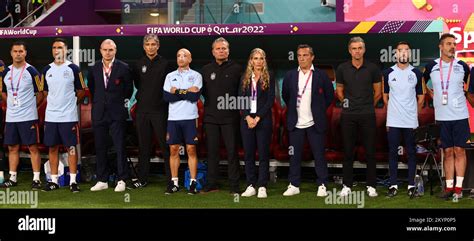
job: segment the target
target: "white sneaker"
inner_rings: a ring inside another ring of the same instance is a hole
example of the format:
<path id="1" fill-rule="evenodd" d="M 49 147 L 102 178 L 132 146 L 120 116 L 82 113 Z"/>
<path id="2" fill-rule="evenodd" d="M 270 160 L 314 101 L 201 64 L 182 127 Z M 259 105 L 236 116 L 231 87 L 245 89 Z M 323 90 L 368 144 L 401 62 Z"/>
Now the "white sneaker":
<path id="1" fill-rule="evenodd" d="M 377 194 L 376 189 L 370 186 L 367 186 L 367 193 L 369 196 L 370 197 L 376 197 L 378 196 L 378 192 Z"/>
<path id="2" fill-rule="evenodd" d="M 300 193 L 300 191 L 299 187 L 296 187 L 291 184 L 289 184 L 288 188 L 283 194 L 283 196 L 291 196 L 296 195 Z"/>
<path id="3" fill-rule="evenodd" d="M 265 187 L 261 187 L 258 189 L 258 193 L 257 198 L 267 198 L 267 194 L 266 189 Z"/>
<path id="4" fill-rule="evenodd" d="M 340 197 L 345 197 L 350 195 L 351 193 L 351 188 L 347 187 L 348 186 L 343 185 L 343 187 L 339 194 Z"/>
<path id="5" fill-rule="evenodd" d="M 108 189 L 108 183 L 106 182 L 100 182 L 100 181 L 95 184 L 97 185 L 95 185 L 89 189 L 91 190 L 89 191 L 99 191 L 103 190 Z"/>
<path id="6" fill-rule="evenodd" d="M 117 192 L 121 192 L 125 191 L 126 187 L 126 183 L 123 181 L 119 181 L 116 186 L 114 191 Z"/>
<path id="7" fill-rule="evenodd" d="M 241 194 L 242 197 L 250 197 L 256 195 L 256 189 L 251 185 L 249 185 L 246 189 L 244 193 Z"/>
<path id="8" fill-rule="evenodd" d="M 321 184 L 318 188 L 317 196 L 320 197 L 324 197 L 328 196 L 328 192 L 327 194 L 326 188 L 324 184 Z"/>

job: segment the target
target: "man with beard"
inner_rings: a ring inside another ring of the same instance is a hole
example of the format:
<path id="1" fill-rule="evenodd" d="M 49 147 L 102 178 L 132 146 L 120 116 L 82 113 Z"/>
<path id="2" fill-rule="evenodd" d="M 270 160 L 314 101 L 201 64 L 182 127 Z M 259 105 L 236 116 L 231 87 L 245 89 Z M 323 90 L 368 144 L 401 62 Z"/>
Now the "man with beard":
<path id="1" fill-rule="evenodd" d="M 468 83 L 470 71 L 469 66 L 464 62 L 455 58 L 455 36 L 451 34 L 443 34 L 439 41 L 439 48 L 441 53 L 441 57 L 427 64 L 425 68 L 424 77 L 425 82 L 431 79 L 433 87 L 433 100 L 435 112 L 435 120 L 440 126 L 441 145 L 444 152 L 444 163 L 443 163 L 446 179 L 446 188 L 440 198 L 448 200 L 452 198 L 462 198 L 462 186 L 467 162 L 465 149 L 470 137 L 470 132 L 468 120 L 469 114 L 466 102 L 466 94 L 464 91 L 464 83 Z M 474 90 L 471 75 L 471 80 L 468 98 L 471 105 L 474 105 L 473 96 Z M 456 173 L 456 180 L 453 179 Z"/>
<path id="2" fill-rule="evenodd" d="M 403 136 L 408 156 L 408 195 L 411 196 L 415 190 L 415 184 L 414 180 L 416 169 L 416 148 L 414 134 L 414 129 L 418 127 L 418 111 L 420 111 L 423 105 L 424 97 L 422 77 L 422 73 L 416 68 L 409 64 L 410 54 L 410 43 L 402 41 L 396 44 L 396 48 L 397 64 L 387 69 L 383 73 L 383 80 L 384 92 L 383 97 L 385 105 L 387 109 L 387 133 L 389 148 L 389 158 L 390 186 L 387 195 L 389 197 L 394 197 L 398 191 L 397 179 L 398 157 L 398 150 L 400 143 L 400 136 Z"/>

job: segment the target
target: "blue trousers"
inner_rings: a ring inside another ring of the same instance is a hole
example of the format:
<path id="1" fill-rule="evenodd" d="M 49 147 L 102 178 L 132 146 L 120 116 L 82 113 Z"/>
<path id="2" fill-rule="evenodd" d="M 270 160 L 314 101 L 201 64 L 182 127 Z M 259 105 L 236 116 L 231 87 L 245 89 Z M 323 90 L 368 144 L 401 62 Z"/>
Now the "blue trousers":
<path id="1" fill-rule="evenodd" d="M 241 132 L 244 150 L 244 156 L 247 185 L 252 185 L 255 187 L 266 187 L 269 179 L 269 161 L 270 147 L 272 132 L 272 118 L 262 118 L 255 128 L 249 129 L 246 120 L 241 120 Z M 258 149 L 259 160 L 258 175 L 258 182 L 257 179 L 255 161 L 256 153 Z"/>
<path id="2" fill-rule="evenodd" d="M 317 185 L 327 184 L 328 176 L 328 171 L 327 162 L 324 157 L 325 147 L 324 143 L 325 139 L 325 134 L 317 131 L 315 125 L 312 126 L 307 128 L 302 129 L 296 128 L 292 131 L 289 132 L 290 148 L 290 157 L 289 182 L 294 186 L 299 187 L 301 182 L 301 162 L 303 151 L 304 141 L 304 137 L 307 136 L 311 149 L 314 158 L 315 166 L 315 171 L 317 175 Z"/>
<path id="3" fill-rule="evenodd" d="M 412 128 L 402 128 L 390 127 L 387 134 L 388 138 L 389 150 L 389 160 L 390 182 L 391 185 L 397 185 L 398 154 L 400 143 L 400 137 L 403 136 L 405 143 L 406 150 L 408 157 L 408 185 L 414 185 L 414 180 L 416 169 L 416 148 L 414 136 L 414 132 Z"/>

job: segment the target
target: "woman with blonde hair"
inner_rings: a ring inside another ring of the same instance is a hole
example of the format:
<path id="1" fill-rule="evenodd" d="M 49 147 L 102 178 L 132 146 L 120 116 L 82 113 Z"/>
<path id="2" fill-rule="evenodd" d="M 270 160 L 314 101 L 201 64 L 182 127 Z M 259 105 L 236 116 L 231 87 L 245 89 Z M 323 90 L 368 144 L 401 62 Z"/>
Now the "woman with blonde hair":
<path id="1" fill-rule="evenodd" d="M 246 178 L 248 187 L 242 195 L 244 197 L 248 197 L 256 195 L 258 190 L 257 198 L 267 198 L 266 188 L 269 177 L 269 161 L 270 145 L 272 133 L 272 114 L 271 110 L 275 97 L 275 83 L 268 69 L 265 52 L 261 48 L 256 48 L 251 51 L 246 70 L 242 78 L 240 92 L 240 96 L 244 97 L 248 105 L 241 112 L 241 133 L 243 142 Z M 259 162 L 258 175 L 257 179 L 255 162 L 257 149 Z"/>

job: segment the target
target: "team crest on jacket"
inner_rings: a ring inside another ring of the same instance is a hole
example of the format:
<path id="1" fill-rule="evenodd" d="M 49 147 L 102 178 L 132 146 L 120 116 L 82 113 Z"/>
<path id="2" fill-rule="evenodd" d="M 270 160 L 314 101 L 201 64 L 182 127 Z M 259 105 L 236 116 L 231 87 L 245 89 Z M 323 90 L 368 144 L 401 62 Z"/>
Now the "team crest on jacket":
<path id="1" fill-rule="evenodd" d="M 408 82 L 411 84 L 415 83 L 415 78 L 413 74 L 410 74 L 408 77 Z"/>
<path id="2" fill-rule="evenodd" d="M 142 73 L 146 73 L 147 69 L 148 68 L 144 65 L 143 67 L 142 65 Z"/>
<path id="3" fill-rule="evenodd" d="M 211 80 L 215 80 L 216 76 L 216 74 L 215 73 L 211 73 L 211 77 L 210 75 Z"/>

